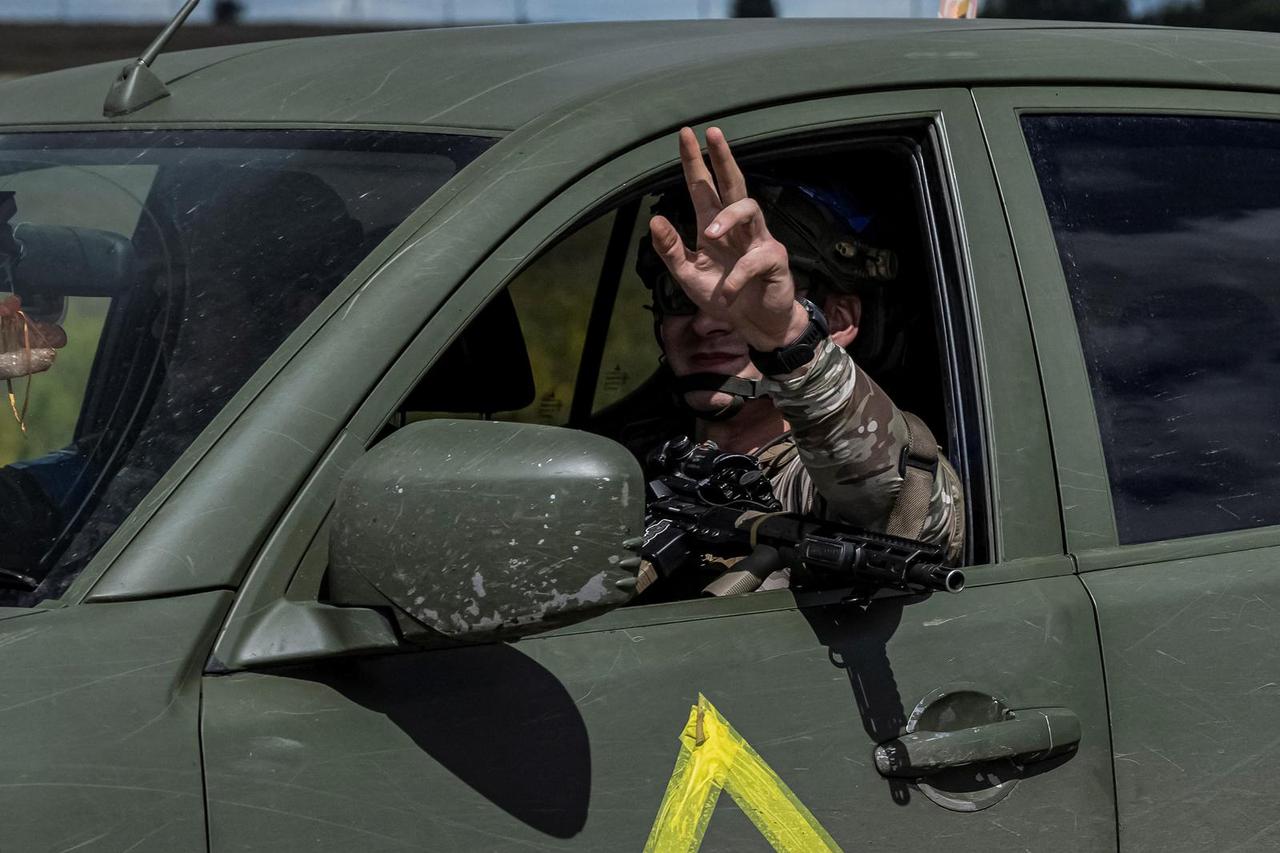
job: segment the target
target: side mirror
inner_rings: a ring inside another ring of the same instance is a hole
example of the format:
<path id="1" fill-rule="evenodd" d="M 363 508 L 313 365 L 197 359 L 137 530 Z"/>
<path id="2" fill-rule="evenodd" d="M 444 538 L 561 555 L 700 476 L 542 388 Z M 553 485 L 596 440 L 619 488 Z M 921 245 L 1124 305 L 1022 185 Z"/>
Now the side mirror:
<path id="1" fill-rule="evenodd" d="M 626 549 L 643 532 L 644 482 L 638 463 L 624 448 L 608 439 L 566 428 L 487 421 L 433 420 L 409 424 L 373 448 L 342 479 L 333 513 L 329 576 L 332 599 L 339 604 L 391 604 L 407 639 L 431 645 L 443 641 L 479 642 L 508 639 L 585 619 L 627 602 L 633 596 L 638 559 Z"/>

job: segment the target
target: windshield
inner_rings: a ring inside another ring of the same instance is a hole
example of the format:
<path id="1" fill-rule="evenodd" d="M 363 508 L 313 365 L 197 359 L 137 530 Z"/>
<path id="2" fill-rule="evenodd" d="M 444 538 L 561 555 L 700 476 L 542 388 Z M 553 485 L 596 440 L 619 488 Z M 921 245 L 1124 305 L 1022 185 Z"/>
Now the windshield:
<path id="1" fill-rule="evenodd" d="M 365 131 L 181 131 L 0 134 L 0 392 L 5 398 L 0 409 L 0 604 L 28 605 L 59 594 L 229 399 L 331 290 L 403 219 L 493 141 L 477 137 Z"/>

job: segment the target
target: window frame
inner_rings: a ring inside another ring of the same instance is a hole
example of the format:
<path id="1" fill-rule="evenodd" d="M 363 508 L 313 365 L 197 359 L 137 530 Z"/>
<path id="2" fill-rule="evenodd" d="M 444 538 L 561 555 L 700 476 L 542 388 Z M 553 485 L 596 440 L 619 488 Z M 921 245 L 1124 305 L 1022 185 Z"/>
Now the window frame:
<path id="1" fill-rule="evenodd" d="M 964 274 L 958 251 L 955 209 L 942 184 L 946 162 L 940 147 L 943 141 L 936 123 L 916 121 L 888 121 L 866 131 L 837 126 L 804 139 L 773 139 L 735 146 L 735 156 L 748 172 L 752 163 L 801 154 L 832 157 L 844 154 L 855 156 L 858 148 L 901 147 L 910 158 L 921 241 L 930 248 L 926 264 L 932 290 L 938 298 L 932 306 L 939 353 L 940 384 L 945 397 L 946 435 L 938 435 L 950 449 L 948 458 L 961 477 L 967 506 L 965 565 L 980 565 L 991 562 L 990 496 L 978 398 L 964 388 L 977 388 L 977 366 L 971 337 L 965 329 L 962 288 Z M 609 255 L 619 247 L 610 246 L 601 275 L 601 287 L 587 324 L 587 340 L 582 350 L 572 407 L 574 412 L 567 425 L 574 428 L 588 422 L 592 413 L 596 379 L 603 364 L 588 364 L 594 330 L 600 330 L 598 356 L 603 357 L 605 341 L 615 319 L 612 314 L 621 278 L 609 265 L 623 260 Z M 674 169 L 595 208 L 575 224 L 576 229 L 598 217 L 636 211 L 627 221 L 615 220 L 611 239 L 633 232 L 636 217 L 646 213 L 634 207 L 646 196 L 680 187 L 683 180 L 678 170 Z M 591 382 L 585 400 L 579 400 L 584 376 Z M 623 256 L 630 244 L 621 246 Z"/>
<path id="2" fill-rule="evenodd" d="M 945 432 L 938 432 L 963 483 L 967 510 L 965 565 L 992 563 L 991 490 L 986 480 L 987 464 L 979 396 L 963 389 L 978 387 L 977 357 L 971 336 L 965 329 L 964 269 L 960 242 L 958 206 L 945 185 L 947 165 L 942 128 L 930 118 L 896 119 L 891 117 L 866 130 L 858 126 L 868 122 L 834 125 L 797 139 L 795 132 L 785 131 L 735 145 L 736 157 L 746 168 L 780 158 L 857 156 L 859 149 L 899 149 L 911 177 L 921 245 L 929 248 L 924 264 L 935 296 L 933 318 L 941 361 L 939 381 L 944 398 Z M 589 429 L 598 410 L 594 403 L 608 341 L 617 321 L 614 312 L 628 260 L 632 255 L 640 220 L 648 215 L 642 204 L 649 196 L 683 187 L 683 176 L 674 164 L 607 197 L 565 225 L 504 278 L 500 291 L 520 287 L 523 276 L 585 229 L 594 227 L 600 219 L 610 219 L 607 239 L 590 255 L 601 257 L 594 297 L 585 319 L 583 346 L 565 356 L 578 359 L 566 414 L 550 425 Z M 387 421 L 399 427 L 404 412 L 389 413 Z M 649 373 L 629 394 L 653 377 Z"/>
<path id="3" fill-rule="evenodd" d="M 939 436 L 947 447 L 964 449 L 948 457 L 961 476 L 967 509 L 964 565 L 971 566 L 992 563 L 991 494 L 978 393 L 965 393 L 965 386 L 977 390 L 977 365 L 964 304 L 955 208 L 942 185 L 946 165 L 938 123 L 929 119 L 891 119 L 833 126 L 800 140 L 792 129 L 735 145 L 736 158 L 749 169 L 751 163 L 802 153 L 831 156 L 856 150 L 859 146 L 901 146 L 910 151 L 921 239 L 932 248 L 926 262 L 935 298 L 933 315 L 938 346 L 947 435 Z M 681 186 L 680 170 L 673 165 L 629 183 L 625 189 L 610 194 L 564 225 L 500 279 L 500 283 L 473 312 L 479 310 L 494 294 L 518 283 L 522 274 L 580 230 L 605 217 L 614 217 L 585 330 L 584 347 L 569 356 L 579 358 L 570 405 L 564 428 L 583 428 L 589 421 L 600 364 L 587 362 L 593 351 L 599 357 L 614 319 L 612 315 L 620 284 L 621 267 L 631 243 L 618 244 L 619 235 L 631 235 L 643 197 Z M 617 214 L 635 211 L 629 222 Z M 388 422 L 396 420 L 398 411 L 387 412 Z M 874 124 L 866 131 L 857 125 Z M 515 253 L 498 252 L 506 258 Z"/>
<path id="4" fill-rule="evenodd" d="M 1080 572 L 1280 545 L 1280 524 L 1120 546 L 1102 440 L 1079 331 L 1052 227 L 1021 124 L 1024 115 L 1178 115 L 1182 116 L 1280 120 L 1280 95 L 1233 91 L 1115 87 L 1030 87 L 977 89 L 973 92 L 994 164 L 1027 299 L 1049 416 L 1068 553 L 1075 555 Z"/>

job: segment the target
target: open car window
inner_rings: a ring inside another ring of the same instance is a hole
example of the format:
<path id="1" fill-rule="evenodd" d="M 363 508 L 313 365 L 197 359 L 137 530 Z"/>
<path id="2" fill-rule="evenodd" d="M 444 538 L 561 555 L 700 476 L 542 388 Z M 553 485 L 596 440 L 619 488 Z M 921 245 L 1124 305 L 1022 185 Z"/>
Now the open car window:
<path id="1" fill-rule="evenodd" d="M 28 351 L 33 323 L 61 325 L 68 339 L 45 372 L 7 380 L 12 402 L 0 424 L 0 604 L 28 604 L 59 595 L 182 452 L 279 345 L 372 248 L 491 141 L 482 138 L 364 131 L 180 131 L 0 134 L 0 296 L 21 299 L 22 313 L 4 318 L 4 351 Z"/>
<path id="2" fill-rule="evenodd" d="M 403 402 L 400 421 L 436 417 L 472 417 L 567 426 L 601 434 L 626 446 L 641 462 L 666 439 L 693 432 L 693 418 L 674 403 L 655 336 L 652 296 L 636 271 L 638 248 L 648 240 L 648 223 L 656 202 L 666 192 L 684 192 L 678 177 L 674 175 L 637 189 L 576 224 L 545 251 L 529 261 L 474 319 Z M 971 474 L 982 470 L 974 397 L 956 389 L 973 388 L 972 375 L 959 376 L 969 357 L 956 351 L 968 338 L 963 328 L 947 329 L 947 323 L 963 323 L 963 311 L 942 312 L 942 300 L 952 298 L 954 264 L 935 247 L 951 242 L 937 222 L 948 214 L 936 200 L 942 195 L 926 161 L 929 142 L 897 134 L 857 141 L 835 140 L 784 151 L 747 152 L 741 159 L 749 175 L 771 184 L 788 183 L 849 194 L 874 213 L 876 236 L 900 259 L 898 281 L 865 298 L 867 321 L 851 349 L 856 362 L 887 390 L 898 405 L 926 420 L 969 486 L 982 490 Z M 983 562 L 989 551 L 984 536 L 971 536 L 966 563 Z M 981 500 L 969 499 L 971 530 L 982 530 Z"/>

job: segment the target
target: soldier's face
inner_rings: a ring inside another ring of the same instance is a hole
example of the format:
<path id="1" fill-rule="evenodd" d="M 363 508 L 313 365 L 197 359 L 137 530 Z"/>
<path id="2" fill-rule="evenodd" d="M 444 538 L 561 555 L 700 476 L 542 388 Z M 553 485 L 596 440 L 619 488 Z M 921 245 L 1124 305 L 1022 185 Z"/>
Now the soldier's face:
<path id="1" fill-rule="evenodd" d="M 667 361 L 676 377 L 699 373 L 711 373 L 753 380 L 763 377 L 749 359 L 747 343 L 726 322 L 715 319 L 701 311 L 688 315 L 663 315 L 659 328 Z M 838 346 L 848 347 L 857 336 L 861 314 L 861 300 L 854 294 L 827 294 L 825 298 L 815 294 L 828 320 L 832 338 Z M 695 391 L 685 393 L 686 402 L 696 410 L 714 410 L 730 405 L 734 400 L 728 393 L 717 391 Z M 797 296 L 805 296 L 808 291 L 799 291 Z"/>
<path id="2" fill-rule="evenodd" d="M 746 341 L 725 322 L 714 318 L 700 310 L 690 315 L 664 315 L 661 321 L 660 330 L 667 361 L 676 377 L 700 373 L 711 373 L 753 380 L 760 379 L 761 375 L 750 360 Z M 696 410 L 712 410 L 726 407 L 733 402 L 732 395 L 719 391 L 694 391 L 685 393 L 686 402 Z"/>

